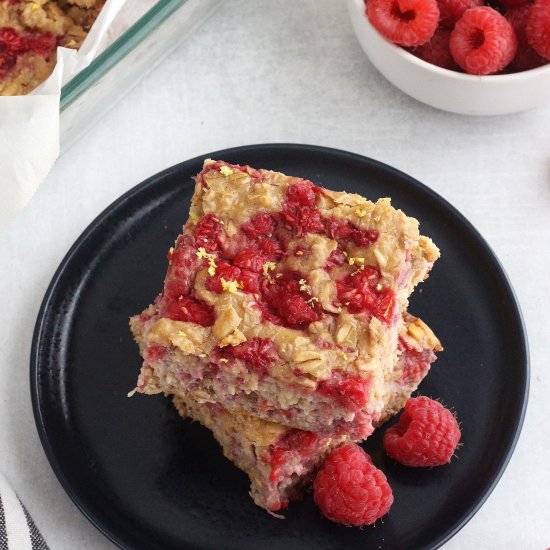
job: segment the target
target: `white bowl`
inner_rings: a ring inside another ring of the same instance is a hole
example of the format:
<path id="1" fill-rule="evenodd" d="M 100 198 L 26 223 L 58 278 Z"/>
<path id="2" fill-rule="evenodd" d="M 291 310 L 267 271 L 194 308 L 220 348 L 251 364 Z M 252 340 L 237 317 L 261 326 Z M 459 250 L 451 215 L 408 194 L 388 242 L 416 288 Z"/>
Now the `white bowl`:
<path id="1" fill-rule="evenodd" d="M 476 115 L 492 115 L 507 114 L 526 110 L 550 102 L 550 64 L 542 67 L 518 73 L 505 75 L 478 76 L 465 74 L 441 68 L 421 60 L 402 48 L 386 40 L 372 27 L 365 14 L 364 0 L 347 0 L 348 8 L 355 33 L 364 51 L 376 68 L 393 84 L 407 94 L 420 101 L 436 108 L 461 114 Z"/>

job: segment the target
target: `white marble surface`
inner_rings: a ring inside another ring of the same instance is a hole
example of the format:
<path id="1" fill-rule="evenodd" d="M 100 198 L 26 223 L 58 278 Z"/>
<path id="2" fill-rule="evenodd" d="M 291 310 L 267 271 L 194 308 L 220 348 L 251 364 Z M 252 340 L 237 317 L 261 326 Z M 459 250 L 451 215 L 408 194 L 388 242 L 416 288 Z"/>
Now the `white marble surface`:
<path id="1" fill-rule="evenodd" d="M 525 424 L 517 449 L 501 481 L 479 513 L 446 545 L 445 549 L 543 549 L 550 546 L 550 431 L 548 425 L 550 306 L 550 107 L 512 116 L 493 118 L 467 118 L 433 110 L 408 98 L 383 79 L 368 62 L 355 39 L 343 2 L 324 0 L 257 2 L 253 0 L 229 0 L 192 41 L 181 46 L 61 159 L 29 205 L 12 225 L 0 234 L 0 298 L 6 318 L 0 339 L 2 381 L 0 388 L 0 468 L 26 504 L 52 549 L 105 549 L 113 546 L 81 515 L 58 484 L 42 451 L 33 421 L 29 393 L 28 359 L 33 326 L 44 291 L 64 253 L 95 215 L 126 190 L 152 174 L 182 160 L 224 147 L 265 142 L 304 142 L 342 148 L 379 159 L 420 179 L 458 207 L 476 226 L 493 247 L 508 272 L 522 306 L 531 345 L 532 373 L 531 395 Z"/>

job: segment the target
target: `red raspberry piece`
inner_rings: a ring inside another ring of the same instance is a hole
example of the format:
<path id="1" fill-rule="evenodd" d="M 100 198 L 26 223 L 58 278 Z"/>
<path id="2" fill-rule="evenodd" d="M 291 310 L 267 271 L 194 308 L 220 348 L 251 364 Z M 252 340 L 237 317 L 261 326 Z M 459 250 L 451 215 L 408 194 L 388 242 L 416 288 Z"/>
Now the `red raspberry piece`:
<path id="1" fill-rule="evenodd" d="M 437 0 L 440 11 L 440 24 L 451 29 L 452 29 L 458 20 L 466 10 L 478 6 L 485 4 L 483 0 Z"/>
<path id="2" fill-rule="evenodd" d="M 168 254 L 169 264 L 165 281 L 164 295 L 165 299 L 172 300 L 177 300 L 180 296 L 189 294 L 193 283 L 196 269 L 199 261 L 196 255 L 196 249 L 188 245 L 185 238 L 179 238 L 174 249 Z"/>
<path id="3" fill-rule="evenodd" d="M 485 6 L 468 9 L 456 24 L 451 34 L 450 43 L 451 54 L 459 66 L 469 74 L 484 75 L 497 73 L 506 67 L 514 58 L 517 48 L 517 40 L 513 29 L 509 22 L 502 15 L 492 8 Z"/>
<path id="4" fill-rule="evenodd" d="M 0 54 L 15 54 L 24 52 L 27 48 L 27 46 L 24 38 L 19 35 L 13 28 L 9 27 L 0 28 Z"/>
<path id="5" fill-rule="evenodd" d="M 367 312 L 384 322 L 390 324 L 394 318 L 396 302 L 394 294 L 392 290 L 388 288 L 379 286 L 380 276 L 380 272 L 376 269 L 366 265 L 364 269 L 349 275 L 342 279 L 336 281 L 337 296 L 341 303 L 352 313 Z"/>
<path id="6" fill-rule="evenodd" d="M 373 27 L 384 37 L 397 44 L 409 47 L 417 46 L 427 43 L 433 35 L 437 27 L 440 15 L 439 7 L 436 0 L 370 0 L 367 5 L 366 11 L 369 20 Z"/>
<path id="7" fill-rule="evenodd" d="M 456 70 L 458 67 L 451 54 L 449 44 L 451 31 L 443 27 L 438 27 L 432 39 L 427 43 L 411 50 L 411 53 L 417 57 L 427 62 L 440 67 L 451 70 Z"/>
<path id="8" fill-rule="evenodd" d="M 379 233 L 375 230 L 361 229 L 346 220 L 339 218 L 331 217 L 327 223 L 327 228 L 326 232 L 329 237 L 345 244 L 350 241 L 354 241 L 357 246 L 369 246 L 378 240 Z"/>
<path id="9" fill-rule="evenodd" d="M 265 256 L 270 260 L 277 260 L 282 253 L 281 246 L 279 242 L 275 239 L 271 238 L 260 238 L 258 241 L 258 247 Z"/>
<path id="10" fill-rule="evenodd" d="M 238 359 L 245 362 L 253 367 L 255 371 L 261 374 L 267 374 L 267 368 L 279 359 L 278 355 L 274 347 L 272 340 L 255 337 L 251 339 L 235 346 L 223 348 L 218 352 L 219 358 L 234 359 Z"/>
<path id="11" fill-rule="evenodd" d="M 426 397 L 423 396 L 409 399 L 401 416 L 399 423 L 387 429 L 384 435 L 384 447 L 387 454 L 401 464 L 413 467 L 431 467 L 445 464 L 451 460 L 461 436 L 461 432 L 456 419 L 452 413 L 438 402 Z"/>
<path id="12" fill-rule="evenodd" d="M 308 303 L 310 296 L 306 293 L 301 291 L 299 280 L 303 278 L 298 273 L 287 273 L 282 277 L 269 281 L 264 278 L 264 284 L 261 289 L 262 297 L 265 303 L 259 303 L 262 309 L 265 317 L 272 322 L 278 324 L 282 321 L 287 326 L 291 328 L 304 328 L 311 323 L 319 319 L 321 312 L 320 307 L 316 301 Z"/>
<path id="13" fill-rule="evenodd" d="M 353 412 L 357 412 L 366 406 L 368 402 L 368 392 L 370 384 L 370 380 L 357 376 L 346 376 L 340 373 L 334 373 L 331 378 L 320 382 L 317 387 L 317 391 L 322 395 L 333 397 L 337 400 L 345 407 Z"/>
<path id="14" fill-rule="evenodd" d="M 287 432 L 272 446 L 270 453 L 271 467 L 270 482 L 275 483 L 278 479 L 279 473 L 282 466 L 286 463 L 290 462 L 295 458 L 302 462 L 308 459 L 316 452 L 320 438 L 320 436 L 312 432 L 294 429 Z"/>
<path id="15" fill-rule="evenodd" d="M 15 66 L 17 62 L 17 56 L 13 54 L 3 53 L 0 52 L 0 78 L 4 78 Z"/>
<path id="16" fill-rule="evenodd" d="M 266 261 L 265 257 L 254 247 L 248 247 L 238 252 L 235 256 L 233 260 L 234 265 L 240 268 L 247 269 L 253 272 L 261 272 L 263 265 Z"/>
<path id="17" fill-rule="evenodd" d="M 537 53 L 530 45 L 527 38 L 526 30 L 531 10 L 531 5 L 527 5 L 516 8 L 507 10 L 505 16 L 512 26 L 516 34 L 518 42 L 518 49 L 515 57 L 510 65 L 510 69 L 517 71 L 529 70 L 546 64 L 548 61 Z"/>
<path id="18" fill-rule="evenodd" d="M 334 267 L 344 264 L 346 260 L 345 256 L 343 252 L 340 248 L 335 248 L 337 249 L 333 250 L 327 260 L 327 263 L 325 267 L 326 270 L 330 270 L 333 266 Z"/>
<path id="19" fill-rule="evenodd" d="M 527 39 L 532 48 L 540 55 L 550 61 L 550 0 L 536 0 L 531 9 L 526 29 Z"/>
<path id="20" fill-rule="evenodd" d="M 148 345 L 144 352 L 143 356 L 148 363 L 152 363 L 162 358 L 167 352 L 166 348 L 158 344 L 152 344 Z"/>
<path id="21" fill-rule="evenodd" d="M 184 296 L 175 300 L 168 300 L 164 301 L 161 310 L 161 316 L 178 321 L 192 322 L 206 327 L 214 325 L 215 317 L 213 307 L 206 303 L 189 296 Z"/>
<path id="22" fill-rule="evenodd" d="M 199 220 L 195 228 L 195 236 L 197 247 L 202 247 L 210 253 L 215 251 L 221 246 L 223 246 L 225 234 L 223 227 L 213 213 L 208 213 Z"/>
<path id="23" fill-rule="evenodd" d="M 226 281 L 236 281 L 240 282 L 241 270 L 240 268 L 232 265 L 224 261 L 218 261 L 217 264 L 215 275 L 207 278 L 205 285 L 207 289 L 219 294 L 224 291 L 221 280 L 222 278 Z"/>
<path id="24" fill-rule="evenodd" d="M 266 213 L 259 213 L 247 222 L 242 225 L 241 229 L 248 237 L 253 238 L 264 237 L 272 234 L 275 229 L 275 223 L 270 213 L 264 212 Z"/>
<path id="25" fill-rule="evenodd" d="M 260 291 L 259 285 L 261 273 L 253 272 L 247 269 L 242 269 L 238 280 L 242 287 L 243 292 L 247 293 L 258 294 Z"/>
<path id="26" fill-rule="evenodd" d="M 49 32 L 36 32 L 26 37 L 27 48 L 28 50 L 44 57 L 49 57 L 56 48 L 57 46 L 57 40 L 55 36 Z"/>
<path id="27" fill-rule="evenodd" d="M 306 206 L 313 207 L 315 202 L 316 196 L 311 182 L 304 180 L 304 182 L 296 183 L 289 186 L 286 191 L 285 196 L 286 202 L 288 206 Z"/>
<path id="28" fill-rule="evenodd" d="M 331 452 L 320 469 L 314 482 L 314 499 L 324 516 L 335 522 L 355 526 L 369 525 L 388 513 L 393 501 L 392 491 L 383 472 L 374 466 L 368 454 L 355 443 L 347 443 Z"/>

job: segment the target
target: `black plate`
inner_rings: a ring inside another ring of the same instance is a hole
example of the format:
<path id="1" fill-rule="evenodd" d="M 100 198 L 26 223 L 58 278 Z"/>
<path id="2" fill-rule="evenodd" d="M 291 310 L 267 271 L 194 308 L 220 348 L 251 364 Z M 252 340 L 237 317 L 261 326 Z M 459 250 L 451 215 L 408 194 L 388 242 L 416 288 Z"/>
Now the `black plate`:
<path id="1" fill-rule="evenodd" d="M 501 266 L 484 240 L 462 215 L 433 191 L 406 175 L 376 161 L 342 151 L 302 145 L 259 145 L 216 152 L 179 164 L 137 186 L 114 203 L 91 224 L 67 254 L 48 289 L 37 320 L 31 356 L 31 390 L 36 423 L 48 460 L 66 491 L 92 523 L 120 547 L 140 549 L 203 548 L 369 548 L 406 549 L 436 547 L 446 541 L 468 521 L 491 492 L 509 460 L 521 428 L 528 393 L 528 353 L 524 329 L 517 302 Z M 374 436 L 365 445 L 392 485 L 396 501 L 384 522 L 362 530 L 342 527 L 322 518 L 310 498 L 291 505 L 285 521 L 275 519 L 254 505 L 248 494 L 248 478 L 225 459 L 207 430 L 198 425 L 181 421 L 167 400 L 159 396 L 125 397 L 134 386 L 141 362 L 127 326 L 129 316 L 143 309 L 160 290 L 166 267 L 165 254 L 185 220 L 193 188 L 191 179 L 207 156 L 302 176 L 327 187 L 360 193 L 372 199 L 391 195 L 394 205 L 420 220 L 422 232 L 431 236 L 443 252 L 430 278 L 413 297 L 410 310 L 432 325 L 446 348 L 420 389 L 422 394 L 439 398 L 455 410 L 462 423 L 463 445 L 450 465 L 430 470 L 408 469 L 392 463 L 381 451 L 380 433 Z"/>

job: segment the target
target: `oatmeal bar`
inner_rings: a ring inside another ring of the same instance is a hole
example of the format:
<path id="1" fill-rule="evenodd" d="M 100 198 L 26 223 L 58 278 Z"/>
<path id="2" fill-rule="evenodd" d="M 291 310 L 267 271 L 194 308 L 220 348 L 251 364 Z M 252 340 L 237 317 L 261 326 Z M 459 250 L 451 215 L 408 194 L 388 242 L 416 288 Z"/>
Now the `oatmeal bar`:
<path id="1" fill-rule="evenodd" d="M 179 395 L 173 398 L 173 403 L 182 417 L 188 417 L 199 422 L 211 430 L 223 449 L 224 455 L 249 476 L 251 481 L 250 495 L 258 506 L 272 512 L 276 512 L 287 507 L 290 500 L 300 499 L 302 489 L 312 481 L 312 475 L 330 450 L 347 438 L 332 439 L 313 433 L 290 428 L 254 417 L 245 412 L 230 412 L 221 405 L 216 403 L 199 404 L 188 396 Z"/>
<path id="2" fill-rule="evenodd" d="M 392 207 L 388 198 L 373 203 L 357 195 L 336 192 L 315 186 L 309 181 L 275 172 L 227 164 L 221 161 L 207 161 L 197 179 L 189 219 L 168 256 L 169 264 L 163 291 L 152 306 L 131 322 L 143 324 L 143 357 L 164 388 L 173 387 L 175 392 L 186 392 L 201 402 L 221 403 L 225 408 L 242 410 L 266 420 L 331 437 L 345 435 L 358 440 L 367 437 L 381 417 L 398 351 L 399 325 L 413 287 L 425 278 L 440 253 L 431 240 L 419 234 L 417 221 Z M 141 375 L 137 391 L 149 392 Z"/>
<path id="3" fill-rule="evenodd" d="M 75 49 L 79 48 L 104 4 L 104 0 L 0 0 L 0 95 L 24 95 L 31 91 L 46 79 L 52 72 L 56 63 L 56 53 L 57 45 Z"/>
<path id="4" fill-rule="evenodd" d="M 188 395 L 181 394 L 173 398 L 174 404 L 181 415 L 198 421 L 211 430 L 222 447 L 227 458 L 249 475 L 251 482 L 251 495 L 257 505 L 273 512 L 286 508 L 289 500 L 300 498 L 302 489 L 307 486 L 326 455 L 335 447 L 348 440 L 346 436 L 334 439 L 310 432 L 290 428 L 254 417 L 245 412 L 229 411 L 217 403 L 199 403 Z M 425 375 L 436 357 L 434 352 L 441 349 L 439 342 L 428 327 L 419 319 L 407 315 L 400 334 L 400 355 L 394 372 L 393 383 L 394 391 L 389 397 L 382 416 L 386 419 L 397 413 Z"/>

